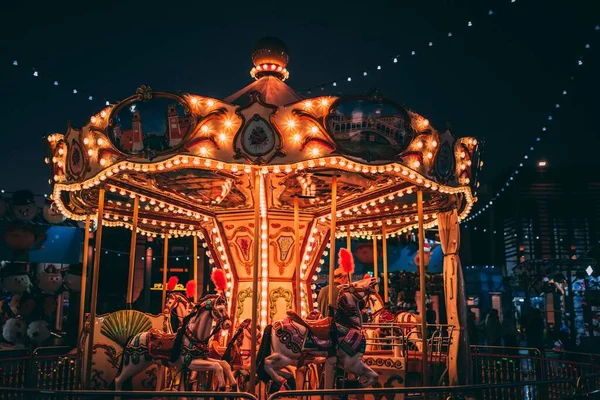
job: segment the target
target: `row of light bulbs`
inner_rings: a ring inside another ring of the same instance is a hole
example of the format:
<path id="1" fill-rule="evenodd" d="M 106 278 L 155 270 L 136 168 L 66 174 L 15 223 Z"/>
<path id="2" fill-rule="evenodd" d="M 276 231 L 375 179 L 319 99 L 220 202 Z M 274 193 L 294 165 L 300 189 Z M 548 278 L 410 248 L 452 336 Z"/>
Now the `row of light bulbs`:
<path id="1" fill-rule="evenodd" d="M 440 186 L 398 163 L 390 164 L 383 166 L 371 167 L 350 161 L 342 157 L 327 157 L 319 160 L 319 164 L 337 166 L 351 170 L 367 171 L 373 174 L 396 172 L 400 172 L 404 179 L 414 184 L 449 194 L 464 193 L 467 201 L 467 205 L 459 217 L 460 220 L 469 213 L 475 200 L 468 187 L 459 187 L 455 188 Z M 82 215 L 75 215 L 67 211 L 63 205 L 60 196 L 60 191 L 78 191 L 100 185 L 103 181 L 121 171 L 130 170 L 142 170 L 153 165 L 151 164 L 141 164 L 123 161 L 106 170 L 101 171 L 98 175 L 83 182 L 68 185 L 62 184 L 55 184 L 53 198 L 63 213 L 69 218 L 76 220 L 82 220 L 86 217 Z M 175 168 L 182 164 L 190 163 L 190 157 L 193 164 L 198 164 L 203 160 L 196 156 L 174 156 L 165 163 L 171 168 Z M 276 173 L 281 173 L 281 166 L 263 166 L 260 170 L 261 174 Z M 286 172 L 291 171 L 301 172 L 305 169 L 301 162 L 283 167 Z M 227 164 L 218 161 L 217 168 L 223 169 Z M 252 171 L 252 166 L 247 165 L 243 167 L 248 173 Z M 194 216 L 194 211 L 181 209 L 184 213 L 191 212 Z M 323 216 L 320 220 L 324 221 L 329 217 Z"/>
<path id="2" fill-rule="evenodd" d="M 219 258 L 220 264 L 225 273 L 227 282 L 225 293 L 225 295 L 228 301 L 228 310 L 230 314 L 231 312 L 232 301 L 231 300 L 233 288 L 233 278 L 231 270 L 231 263 L 229 259 L 225 243 L 222 238 L 220 230 L 217 227 L 217 221 L 213 219 L 212 222 L 213 227 L 210 231 L 212 246 Z M 208 255 L 209 263 L 217 265 L 212 258 L 211 250 L 205 253 Z M 203 243 L 204 248 L 208 247 L 206 243 Z"/>
<path id="3" fill-rule="evenodd" d="M 526 163 L 530 159 L 530 154 L 534 152 L 536 147 L 533 143 L 529 148 L 527 153 L 523 156 L 518 165 L 500 189 L 482 208 L 468 217 L 461 221 L 464 223 L 473 220 L 487 211 L 494 205 L 505 191 L 512 183 Z M 541 130 L 542 134 L 546 134 L 548 132 L 548 128 L 547 124 L 551 123 L 554 119 L 554 114 L 549 114 L 546 119 L 546 122 L 542 125 Z M 577 67 L 583 66 L 583 56 L 578 56 Z M 566 88 L 560 91 L 560 97 L 567 96 L 569 92 Z M 562 107 L 560 101 L 553 104 L 553 109 L 558 110 Z M 600 25 L 597 25 L 593 28 L 596 33 L 600 32 Z M 538 135 L 535 139 L 535 143 L 541 142 L 542 138 Z M 586 42 L 584 49 L 586 50 L 591 48 L 590 44 Z M 574 76 L 570 76 L 570 81 L 574 80 Z M 545 166 L 545 162 L 544 164 L 541 166 Z"/>
<path id="4" fill-rule="evenodd" d="M 260 241 L 261 273 L 260 277 L 261 287 L 260 321 L 261 329 L 265 328 L 267 324 L 267 311 L 269 267 L 268 234 L 267 207 L 267 202 L 265 189 L 264 176 L 259 175 L 259 196 L 260 218 Z"/>

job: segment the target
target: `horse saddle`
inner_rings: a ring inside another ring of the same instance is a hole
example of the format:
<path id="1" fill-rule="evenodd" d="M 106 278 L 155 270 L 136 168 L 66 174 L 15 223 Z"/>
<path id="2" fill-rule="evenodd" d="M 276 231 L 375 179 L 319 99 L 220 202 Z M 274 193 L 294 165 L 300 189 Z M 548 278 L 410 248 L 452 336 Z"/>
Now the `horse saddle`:
<path id="1" fill-rule="evenodd" d="M 332 318 L 328 317 L 316 320 L 303 320 L 295 311 L 287 311 L 287 316 L 293 321 L 305 327 L 308 332 L 308 337 L 314 341 L 314 343 L 320 347 L 329 347 L 331 344 L 331 330 Z"/>
<path id="2" fill-rule="evenodd" d="M 159 359 L 167 364 L 171 359 L 171 357 L 174 347 L 175 338 L 176 334 L 172 333 L 167 333 L 155 328 L 148 332 L 147 340 L 148 352 L 150 356 L 154 359 Z"/>

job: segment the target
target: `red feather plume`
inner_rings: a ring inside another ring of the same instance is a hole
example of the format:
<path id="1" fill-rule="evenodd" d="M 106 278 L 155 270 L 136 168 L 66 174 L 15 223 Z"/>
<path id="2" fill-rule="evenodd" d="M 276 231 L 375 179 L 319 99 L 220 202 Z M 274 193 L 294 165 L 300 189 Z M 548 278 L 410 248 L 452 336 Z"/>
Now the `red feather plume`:
<path id="1" fill-rule="evenodd" d="M 196 293 L 196 282 L 193 280 L 191 280 L 187 282 L 186 287 L 186 296 L 189 298 L 194 298 Z"/>
<path id="2" fill-rule="evenodd" d="M 168 281 L 167 286 L 167 290 L 169 291 L 173 291 L 178 283 L 179 282 L 178 277 L 174 276 L 171 276 Z"/>
<path id="3" fill-rule="evenodd" d="M 347 274 L 353 274 L 355 269 L 354 259 L 352 253 L 345 248 L 341 248 L 339 252 L 339 262 L 338 260 L 339 265 L 344 271 Z"/>
<path id="4" fill-rule="evenodd" d="M 227 285 L 226 276 L 224 271 L 220 269 L 214 269 L 211 275 L 211 279 L 214 284 L 217 291 L 224 291 Z"/>

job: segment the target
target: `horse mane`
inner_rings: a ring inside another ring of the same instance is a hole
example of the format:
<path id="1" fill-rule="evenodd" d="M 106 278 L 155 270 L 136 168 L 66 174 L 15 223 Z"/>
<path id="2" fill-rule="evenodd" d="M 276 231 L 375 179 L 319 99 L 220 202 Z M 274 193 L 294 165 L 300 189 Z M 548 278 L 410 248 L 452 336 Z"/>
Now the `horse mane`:
<path id="1" fill-rule="evenodd" d="M 181 350 L 183 339 L 184 333 L 185 335 L 185 330 L 191 319 L 199 315 L 200 311 L 196 310 L 186 316 L 183 320 L 181 325 L 178 329 L 176 335 L 174 343 L 173 351 L 171 357 L 171 361 L 174 362 L 180 357 Z"/>

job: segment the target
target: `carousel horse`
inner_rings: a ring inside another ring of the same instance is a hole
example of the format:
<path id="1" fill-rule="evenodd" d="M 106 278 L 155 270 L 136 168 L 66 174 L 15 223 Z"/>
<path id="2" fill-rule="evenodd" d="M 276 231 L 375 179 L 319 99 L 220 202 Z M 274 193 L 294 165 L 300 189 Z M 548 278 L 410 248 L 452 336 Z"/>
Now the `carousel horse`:
<path id="1" fill-rule="evenodd" d="M 420 330 L 421 322 L 421 318 L 418 314 L 408 311 L 401 311 L 396 314 L 391 313 L 390 311 L 382 308 L 371 315 L 372 323 L 377 324 L 390 324 L 390 329 L 393 329 L 393 334 L 399 334 L 404 338 L 404 342 L 407 346 L 407 350 L 409 345 L 418 351 L 422 351 L 422 344 L 423 336 Z M 382 329 L 386 329 L 381 327 L 370 331 L 369 338 L 378 338 L 383 334 Z M 368 350 L 377 350 L 376 346 L 374 346 Z"/>
<path id="2" fill-rule="evenodd" d="M 164 330 L 168 333 L 175 333 L 180 326 L 182 326 L 183 319 L 193 311 L 193 300 L 196 289 L 196 283 L 191 280 L 186 285 L 186 294 L 174 290 L 178 282 L 178 277 L 170 277 L 167 286 L 167 293 L 164 310 L 163 309 L 164 321 Z M 175 318 L 177 322 L 176 326 L 174 326 L 173 321 Z"/>
<path id="3" fill-rule="evenodd" d="M 228 344 L 222 357 L 222 359 L 228 362 L 231 367 L 236 378 L 240 389 L 246 388 L 248 381 L 249 383 L 251 364 L 251 352 L 250 352 L 252 340 L 251 329 L 251 319 L 248 318 L 241 322 L 232 338 Z M 260 331 L 257 331 L 257 345 L 260 344 L 261 335 Z"/>
<path id="4" fill-rule="evenodd" d="M 282 320 L 274 322 L 266 327 L 263 334 L 263 339 L 257 356 L 258 362 L 257 370 L 259 378 L 265 382 L 272 380 L 278 385 L 289 388 L 284 378 L 277 373 L 284 368 L 291 365 L 302 366 L 308 357 L 326 357 L 329 364 L 333 366 L 337 363 L 341 368 L 357 377 L 361 386 L 366 387 L 377 381 L 379 375 L 361 360 L 365 349 L 365 339 L 362 333 L 362 323 L 361 310 L 367 296 L 372 293 L 377 283 L 375 279 L 371 278 L 352 283 L 339 286 L 338 305 L 334 318 L 329 317 L 319 320 L 304 320 L 293 311 L 287 311 L 287 317 Z M 340 259 L 348 256 L 341 255 L 344 251 L 352 256 L 346 249 L 340 249 Z M 326 387 L 333 387 L 333 382 L 326 382 Z"/>
<path id="5" fill-rule="evenodd" d="M 115 379 L 115 390 L 120 391 L 126 381 L 146 369 L 153 363 L 179 369 L 184 368 L 197 372 L 210 371 L 214 373 L 218 381 L 219 389 L 224 391 L 228 380 L 233 391 L 237 391 L 236 382 L 228 363 L 222 360 L 208 358 L 208 344 L 212 337 L 222 329 L 230 329 L 231 323 L 227 309 L 227 301 L 223 293 L 226 283 L 225 275 L 222 270 L 215 270 L 211 276 L 219 293 L 205 296 L 194 305 L 192 312 L 183 319 L 181 327 L 176 334 L 168 333 L 155 329 L 135 335 L 128 342 L 123 352 L 121 368 Z"/>

